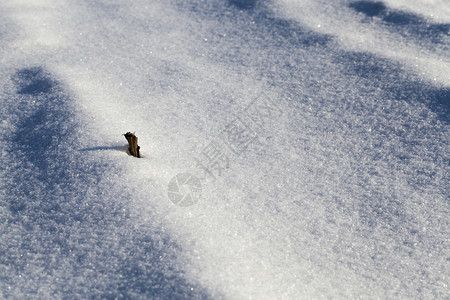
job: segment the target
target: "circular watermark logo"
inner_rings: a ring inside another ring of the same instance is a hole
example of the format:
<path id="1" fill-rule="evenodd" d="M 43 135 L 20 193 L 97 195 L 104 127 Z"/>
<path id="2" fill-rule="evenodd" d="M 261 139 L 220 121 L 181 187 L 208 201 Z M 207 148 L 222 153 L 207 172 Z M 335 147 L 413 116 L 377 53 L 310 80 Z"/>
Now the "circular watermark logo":
<path id="1" fill-rule="evenodd" d="M 188 173 L 180 173 L 172 178 L 168 185 L 168 196 L 171 201 L 177 206 L 186 207 L 195 204 L 199 199 L 201 195 L 202 190 L 200 180 L 192 174 Z"/>

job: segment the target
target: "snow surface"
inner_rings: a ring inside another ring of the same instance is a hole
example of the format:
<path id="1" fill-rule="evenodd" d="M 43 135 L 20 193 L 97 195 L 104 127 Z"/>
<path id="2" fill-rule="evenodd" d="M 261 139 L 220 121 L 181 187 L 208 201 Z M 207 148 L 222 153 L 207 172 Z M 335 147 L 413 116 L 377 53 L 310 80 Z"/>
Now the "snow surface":
<path id="1" fill-rule="evenodd" d="M 86 298 L 247 299 L 360 298 L 449 299 L 449 197 L 450 7 L 445 0 L 412 1 L 236 0 L 223 1 L 23 0 L 1 0 L 0 5 L 0 273 L 0 298 L 23 299 Z M 176 174 L 188 172 L 202 179 L 202 193 L 193 206 L 175 206 L 168 197 L 168 184 Z M 223 136 L 232 125 L 242 121 L 252 128 L 243 151 L 236 153 L 224 146 Z M 219 146 L 226 167 L 203 179 L 198 162 L 212 145 Z M 138 160 L 126 154 L 126 141 L 121 134 L 135 130 L 144 157 Z M 251 119 L 252 104 L 270 104 L 273 109 L 260 124 Z"/>

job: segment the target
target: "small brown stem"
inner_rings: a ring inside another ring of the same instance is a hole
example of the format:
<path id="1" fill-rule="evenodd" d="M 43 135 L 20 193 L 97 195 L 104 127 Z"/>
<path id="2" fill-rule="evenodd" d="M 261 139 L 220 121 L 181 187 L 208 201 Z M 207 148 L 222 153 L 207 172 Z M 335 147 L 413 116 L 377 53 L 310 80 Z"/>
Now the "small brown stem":
<path id="1" fill-rule="evenodd" d="M 140 148 L 138 145 L 138 139 L 135 135 L 134 133 L 128 132 L 125 134 L 124 135 L 128 142 L 129 146 L 129 148 L 128 149 L 131 155 L 136 157 L 140 158 L 139 150 Z"/>

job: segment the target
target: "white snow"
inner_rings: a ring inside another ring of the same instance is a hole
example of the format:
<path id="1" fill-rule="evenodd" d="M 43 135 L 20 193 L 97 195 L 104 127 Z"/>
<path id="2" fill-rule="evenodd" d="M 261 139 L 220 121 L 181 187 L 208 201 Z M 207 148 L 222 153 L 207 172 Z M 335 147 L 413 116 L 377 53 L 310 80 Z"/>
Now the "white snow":
<path id="1" fill-rule="evenodd" d="M 0 5 L 0 158 L 0 297 L 5 298 L 186 298 L 241 299 L 366 298 L 445 299 L 448 294 L 448 163 L 450 79 L 448 5 L 443 1 L 383 1 L 246 1 L 68 1 L 4 1 Z M 195 205 L 178 207 L 169 200 L 167 186 L 174 176 L 185 171 L 202 179 L 202 193 Z M 223 139 L 228 129 L 249 124 L 248 147 L 239 155 L 227 148 Z M 204 175 L 198 164 L 214 144 L 229 168 L 211 169 L 216 179 Z M 126 154 L 126 141 L 121 134 L 135 130 L 144 157 L 138 160 Z M 262 123 L 252 121 L 253 104 L 270 106 Z M 421 18 L 424 24 L 410 23 Z"/>

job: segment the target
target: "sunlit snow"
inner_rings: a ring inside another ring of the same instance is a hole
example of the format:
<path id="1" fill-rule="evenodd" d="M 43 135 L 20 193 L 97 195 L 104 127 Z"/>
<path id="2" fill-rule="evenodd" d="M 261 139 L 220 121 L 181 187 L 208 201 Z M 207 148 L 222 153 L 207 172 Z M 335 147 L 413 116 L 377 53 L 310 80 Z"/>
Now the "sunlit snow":
<path id="1" fill-rule="evenodd" d="M 449 193 L 448 172 L 450 80 L 450 6 L 446 1 L 250 0 L 209 1 L 5 0 L 0 2 L 0 291 L 0 298 L 217 299 L 444 299 L 449 297 Z M 128 156 L 124 132 L 136 132 L 143 158 Z"/>

